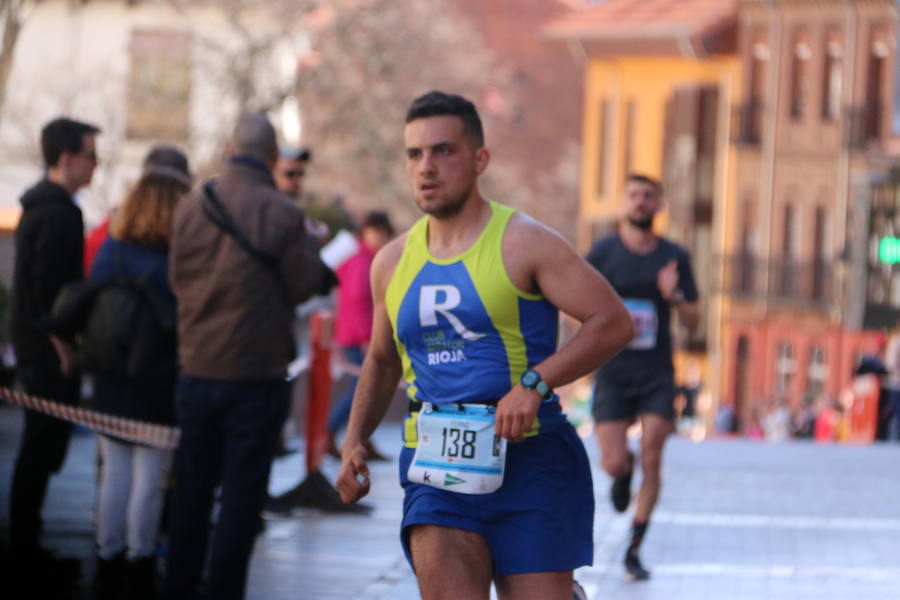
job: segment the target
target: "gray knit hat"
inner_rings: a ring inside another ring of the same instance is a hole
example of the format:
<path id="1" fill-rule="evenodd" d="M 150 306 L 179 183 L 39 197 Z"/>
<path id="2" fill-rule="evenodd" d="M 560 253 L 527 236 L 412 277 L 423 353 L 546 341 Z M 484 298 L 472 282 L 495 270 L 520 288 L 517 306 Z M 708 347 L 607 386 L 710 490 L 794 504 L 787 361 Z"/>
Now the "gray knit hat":
<path id="1" fill-rule="evenodd" d="M 152 147 L 144 159 L 142 170 L 143 174 L 157 174 L 171 177 L 180 181 L 189 187 L 192 183 L 192 175 L 189 168 L 188 158 L 182 151 L 173 145 L 163 144 L 157 144 Z"/>

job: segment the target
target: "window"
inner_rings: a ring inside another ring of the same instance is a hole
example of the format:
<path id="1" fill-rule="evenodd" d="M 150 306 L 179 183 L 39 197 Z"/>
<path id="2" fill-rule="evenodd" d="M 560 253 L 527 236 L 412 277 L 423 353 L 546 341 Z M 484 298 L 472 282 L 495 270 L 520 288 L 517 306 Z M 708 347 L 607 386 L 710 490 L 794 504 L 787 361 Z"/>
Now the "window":
<path id="1" fill-rule="evenodd" d="M 752 388 L 750 374 L 750 343 L 747 336 L 741 335 L 738 339 L 737 343 L 735 363 L 734 404 L 734 410 L 735 416 L 738 420 L 743 413 L 744 409 L 752 395 Z M 737 430 L 738 426 L 733 429 Z"/>
<path id="2" fill-rule="evenodd" d="M 821 396 L 825 390 L 828 372 L 825 350 L 819 346 L 813 346 L 810 352 L 807 374 L 806 396 L 809 401 L 813 401 Z"/>
<path id="3" fill-rule="evenodd" d="M 738 110 L 736 126 L 737 142 L 754 145 L 760 143 L 763 126 L 763 110 L 767 85 L 768 63 L 770 56 L 769 48 L 766 42 L 766 32 L 757 30 L 750 51 L 747 91 L 743 103 Z"/>
<path id="4" fill-rule="evenodd" d="M 775 392 L 779 394 L 784 394 L 790 390 L 796 367 L 793 346 L 788 342 L 783 341 L 778 344 L 777 357 L 775 368 L 776 377 L 775 386 Z"/>
<path id="5" fill-rule="evenodd" d="M 132 31 L 130 46 L 130 68 L 128 85 L 127 136 L 131 139 L 184 141 L 188 133 L 192 66 L 191 61 L 191 40 L 188 34 L 174 30 L 160 29 L 140 29 Z"/>
<path id="6" fill-rule="evenodd" d="M 761 103 L 765 97 L 767 71 L 770 52 L 768 47 L 764 41 L 764 33 L 759 33 L 752 47 L 752 59 L 750 67 L 750 75 L 749 98 L 750 102 L 755 103 Z"/>
<path id="7" fill-rule="evenodd" d="M 599 119 L 598 144 L 597 185 L 597 194 L 602 196 L 606 193 L 608 186 L 607 178 L 608 174 L 608 170 L 607 165 L 609 158 L 610 133 L 609 129 L 612 122 L 611 115 L 611 102 L 607 99 L 603 99 L 600 104 Z"/>
<path id="8" fill-rule="evenodd" d="M 796 211 L 793 204 L 787 203 L 784 207 L 783 217 L 781 274 L 780 281 L 780 292 L 785 296 L 791 296 L 796 288 L 796 276 L 797 266 L 796 262 L 798 254 L 797 249 L 799 238 L 797 228 L 799 223 L 796 217 Z"/>
<path id="9" fill-rule="evenodd" d="M 757 245 L 756 208 L 755 196 L 748 196 L 743 200 L 742 221 L 739 225 L 741 232 L 741 241 L 739 257 L 739 288 L 741 292 L 749 293 L 755 291 L 755 274 Z"/>
<path id="10" fill-rule="evenodd" d="M 866 103 L 864 109 L 865 119 L 864 123 L 866 140 L 875 139 L 881 137 L 882 119 L 882 104 L 884 96 L 885 82 L 885 70 L 890 51 L 885 33 L 879 27 L 874 27 L 871 36 L 872 41 L 867 62 L 866 83 Z"/>
<path id="11" fill-rule="evenodd" d="M 843 69 L 843 49 L 836 33 L 830 33 L 826 38 L 826 49 L 824 62 L 823 83 L 822 108 L 821 116 L 824 121 L 835 121 L 840 117 Z"/>
<path id="12" fill-rule="evenodd" d="M 826 298 L 827 243 L 827 230 L 828 224 L 827 209 L 823 206 L 816 206 L 815 211 L 814 220 L 813 243 L 812 288 L 812 297 L 816 300 L 821 300 Z"/>
<path id="13" fill-rule="evenodd" d="M 801 33 L 795 36 L 792 53 L 790 111 L 790 115 L 793 120 L 802 120 L 808 100 L 809 66 L 812 56 L 812 48 L 805 34 Z"/>

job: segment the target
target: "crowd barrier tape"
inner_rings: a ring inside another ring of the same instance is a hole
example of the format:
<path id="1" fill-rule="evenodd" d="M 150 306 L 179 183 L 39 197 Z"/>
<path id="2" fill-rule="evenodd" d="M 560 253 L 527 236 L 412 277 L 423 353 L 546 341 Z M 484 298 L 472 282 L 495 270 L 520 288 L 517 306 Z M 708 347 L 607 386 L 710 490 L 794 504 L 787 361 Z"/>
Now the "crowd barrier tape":
<path id="1" fill-rule="evenodd" d="M 8 402 L 58 418 L 65 421 L 82 425 L 98 432 L 131 442 L 147 445 L 162 449 L 173 449 L 177 447 L 181 431 L 174 427 L 138 421 L 66 404 L 22 393 L 7 387 L 0 387 L 0 397 Z"/>
<path id="2" fill-rule="evenodd" d="M 311 360 L 305 356 L 297 359 L 288 366 L 289 380 L 309 371 L 310 376 L 306 418 L 306 460 L 308 473 L 318 469 L 325 452 L 326 424 L 330 402 L 331 384 L 330 351 L 332 319 L 330 312 L 320 311 L 312 315 L 311 322 L 313 349 Z M 128 441 L 163 449 L 173 449 L 177 447 L 181 431 L 175 427 L 143 422 L 66 404 L 26 394 L 7 387 L 0 387 L 0 397 L 8 402 L 58 418 L 65 421 L 85 426 L 95 431 Z"/>

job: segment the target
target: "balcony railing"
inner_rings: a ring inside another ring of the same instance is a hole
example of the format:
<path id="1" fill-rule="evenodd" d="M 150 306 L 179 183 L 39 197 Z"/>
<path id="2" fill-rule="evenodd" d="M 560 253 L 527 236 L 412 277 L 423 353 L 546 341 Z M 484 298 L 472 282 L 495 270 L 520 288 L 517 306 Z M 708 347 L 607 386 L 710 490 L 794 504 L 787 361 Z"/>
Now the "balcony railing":
<path id="1" fill-rule="evenodd" d="M 764 112 L 763 110 L 764 106 L 761 102 L 755 101 L 748 101 L 733 107 L 732 114 L 732 122 L 733 128 L 732 141 L 737 144 L 744 145 L 758 145 L 761 140 L 761 136 Z"/>
<path id="2" fill-rule="evenodd" d="M 833 301 L 833 277 L 828 265 L 824 260 L 808 262 L 764 260 L 751 254 L 738 254 L 726 258 L 722 290 L 727 294 L 750 301 L 766 301 L 815 308 L 824 308 Z"/>
<path id="3" fill-rule="evenodd" d="M 863 105 L 850 107 L 845 110 L 844 144 L 848 149 L 855 150 L 865 149 L 869 142 L 880 137 L 884 117 L 881 102 L 870 102 Z"/>

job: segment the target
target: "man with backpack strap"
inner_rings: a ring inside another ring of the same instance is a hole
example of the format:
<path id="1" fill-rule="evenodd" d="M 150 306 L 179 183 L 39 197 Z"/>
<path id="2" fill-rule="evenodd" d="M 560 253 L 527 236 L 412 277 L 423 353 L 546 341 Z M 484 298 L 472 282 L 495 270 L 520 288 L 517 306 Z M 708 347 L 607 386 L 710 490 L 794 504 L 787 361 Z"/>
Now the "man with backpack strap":
<path id="1" fill-rule="evenodd" d="M 327 292 L 335 282 L 334 274 L 319 260 L 315 241 L 308 235 L 303 210 L 276 189 L 271 171 L 278 157 L 275 130 L 264 115 L 244 115 L 239 121 L 230 140 L 228 162 L 212 187 L 219 204 L 213 214 L 203 185 L 180 202 L 175 215 L 170 253 L 170 276 L 178 307 L 178 335 L 181 372 L 176 394 L 178 420 L 182 435 L 174 465 L 175 487 L 173 498 L 168 567 L 165 590 L 168 599 L 192 598 L 202 583 L 203 568 L 206 563 L 205 597 L 225 600 L 243 598 L 248 564 L 280 428 L 288 409 L 290 386 L 285 379 L 287 366 L 296 353 L 290 327 L 295 305 L 318 293 Z M 208 530 L 214 490 L 221 482 L 221 507 L 214 532 Z"/>

